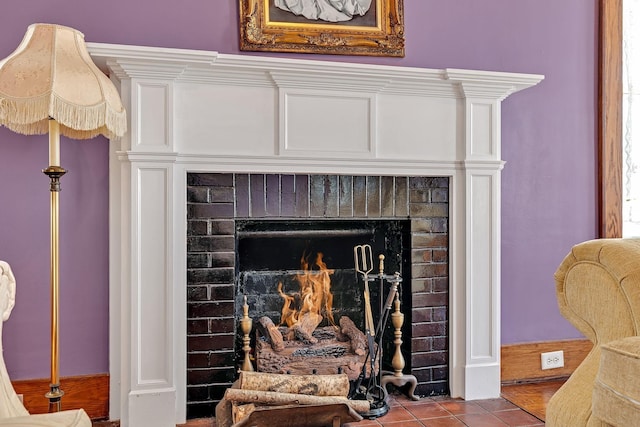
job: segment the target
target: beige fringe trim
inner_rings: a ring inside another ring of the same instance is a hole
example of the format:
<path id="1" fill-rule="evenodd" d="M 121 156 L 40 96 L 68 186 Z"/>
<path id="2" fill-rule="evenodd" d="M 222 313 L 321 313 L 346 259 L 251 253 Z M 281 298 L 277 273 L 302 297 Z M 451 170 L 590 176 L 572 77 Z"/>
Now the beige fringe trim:
<path id="1" fill-rule="evenodd" d="M 123 136 L 127 129 L 126 112 L 122 106 L 120 111 L 115 110 L 106 102 L 91 106 L 81 106 L 67 102 L 53 95 L 46 95 L 25 100 L 6 98 L 0 99 L 0 124 L 18 133 L 29 135 L 38 134 L 46 134 L 48 130 L 48 120 L 52 118 L 59 122 L 61 134 L 74 139 L 89 139 L 101 134 L 111 139 Z"/>

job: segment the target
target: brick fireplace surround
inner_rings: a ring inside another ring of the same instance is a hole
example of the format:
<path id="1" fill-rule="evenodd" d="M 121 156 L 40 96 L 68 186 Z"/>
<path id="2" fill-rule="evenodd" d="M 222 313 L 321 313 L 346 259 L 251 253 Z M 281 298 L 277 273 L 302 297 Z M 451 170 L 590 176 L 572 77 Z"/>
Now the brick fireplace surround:
<path id="1" fill-rule="evenodd" d="M 120 419 L 122 427 L 147 425 L 172 427 L 187 420 L 187 175 L 194 173 L 284 174 L 429 177 L 449 179 L 449 314 L 448 371 L 451 396 L 472 400 L 500 396 L 500 239 L 501 103 L 508 95 L 536 84 L 544 77 L 537 75 L 452 69 L 437 70 L 224 54 L 212 52 L 89 43 L 89 50 L 95 62 L 107 72 L 119 89 L 129 117 L 129 133 L 110 145 L 110 419 Z"/>
<path id="2" fill-rule="evenodd" d="M 440 395 L 448 393 L 448 342 L 447 338 L 448 280 L 448 207 L 449 187 L 448 178 L 331 175 L 229 174 L 189 173 L 187 181 L 187 418 L 214 417 L 216 404 L 236 377 L 238 348 L 234 349 L 238 311 L 235 285 L 235 219 L 249 218 L 254 220 L 279 218 L 298 219 L 409 219 L 411 223 L 411 271 L 403 288 L 412 295 L 412 306 L 404 308 L 406 320 L 411 326 L 404 338 L 407 343 L 410 371 L 418 380 L 417 395 Z M 265 314 L 252 312 L 253 319 Z"/>

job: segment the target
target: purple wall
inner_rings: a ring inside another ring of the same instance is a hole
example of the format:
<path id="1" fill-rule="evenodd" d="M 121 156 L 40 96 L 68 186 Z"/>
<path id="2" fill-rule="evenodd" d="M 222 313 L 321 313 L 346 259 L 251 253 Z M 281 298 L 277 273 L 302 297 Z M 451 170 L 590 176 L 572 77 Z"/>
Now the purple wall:
<path id="1" fill-rule="evenodd" d="M 405 0 L 406 58 L 340 57 L 313 57 L 319 59 L 434 68 L 462 68 L 545 74 L 545 80 L 537 86 L 514 95 L 503 102 L 503 158 L 508 162 L 503 172 L 502 261 L 502 340 L 503 344 L 580 337 L 579 333 L 558 314 L 552 273 L 573 244 L 597 236 L 595 113 L 596 107 L 596 1 L 575 0 L 483 0 Z M 62 376 L 108 372 L 108 149 L 106 140 L 72 141 L 63 138 L 61 160 L 69 172 L 62 180 L 61 205 L 61 370 Z M 40 171 L 48 165 L 46 136 L 25 137 L 0 128 L 0 258 L 11 263 L 18 280 L 17 306 L 4 328 L 4 354 L 12 379 L 45 378 L 49 376 L 48 205 L 48 180 Z M 94 2 L 68 0 L 64 2 L 4 0 L 0 32 L 0 58 L 4 58 L 16 48 L 29 24 L 36 22 L 60 23 L 84 31 L 87 41 L 96 42 L 212 50 L 224 53 L 238 53 L 237 1 L 114 0 L 98 11 Z"/>

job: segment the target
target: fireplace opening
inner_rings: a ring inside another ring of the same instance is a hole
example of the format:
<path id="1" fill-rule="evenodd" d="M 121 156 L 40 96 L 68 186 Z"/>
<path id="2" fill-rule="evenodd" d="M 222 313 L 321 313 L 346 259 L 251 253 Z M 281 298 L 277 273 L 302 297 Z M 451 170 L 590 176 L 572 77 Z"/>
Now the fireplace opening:
<path id="1" fill-rule="evenodd" d="M 409 220 L 384 219 L 370 220 L 287 220 L 236 220 L 237 283 L 235 301 L 237 324 L 242 319 L 245 300 L 253 319 L 275 325 L 284 333 L 284 340 L 290 347 L 286 351 L 274 352 L 270 345 L 264 343 L 268 338 L 258 330 L 250 339 L 257 369 L 264 372 L 305 374 L 346 372 L 353 381 L 358 376 L 364 351 L 355 356 L 345 337 L 340 337 L 341 325 L 352 325 L 365 332 L 363 282 L 355 270 L 354 247 L 368 244 L 372 249 L 371 276 L 375 276 L 383 267 L 383 274 L 392 275 L 397 272 L 410 285 L 411 234 Z M 383 312 L 383 304 L 390 287 L 388 281 L 376 280 L 369 284 L 373 317 L 377 320 Z M 393 343 L 393 328 L 389 322 L 384 329 L 381 341 L 381 369 L 392 371 L 391 361 L 395 347 Z M 400 286 L 400 299 L 405 316 L 402 333 L 406 337 L 411 337 L 411 292 L 403 292 Z M 243 361 L 243 332 L 238 330 L 235 342 L 236 360 Z M 410 354 L 410 340 L 405 340 L 402 347 L 404 354 Z M 411 369 L 409 360 L 405 369 Z"/>

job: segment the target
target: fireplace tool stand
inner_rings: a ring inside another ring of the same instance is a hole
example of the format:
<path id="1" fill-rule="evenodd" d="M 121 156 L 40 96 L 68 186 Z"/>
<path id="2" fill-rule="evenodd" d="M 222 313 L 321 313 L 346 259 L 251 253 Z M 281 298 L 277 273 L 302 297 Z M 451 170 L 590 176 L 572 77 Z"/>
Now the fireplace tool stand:
<path id="1" fill-rule="evenodd" d="M 374 275 L 369 274 L 373 271 L 372 249 L 369 245 L 359 245 L 354 247 L 355 271 L 361 275 L 364 283 L 365 323 L 365 332 L 368 343 L 368 351 L 361 372 L 349 398 L 370 401 L 370 410 L 360 414 L 365 418 L 372 419 L 385 415 L 389 410 L 386 390 L 381 383 L 382 336 L 389 317 L 389 313 L 395 300 L 398 300 L 398 287 L 402 280 L 398 271 L 393 275 L 384 275 L 384 255 L 379 255 L 379 273 Z M 385 282 L 390 283 L 390 288 L 385 303 L 381 306 L 378 322 L 374 325 L 369 286 L 369 282 L 380 281 L 380 302 L 382 298 Z M 362 385 L 367 375 L 367 366 L 369 370 L 369 377 L 366 385 Z M 399 305 L 396 305 L 396 311 L 399 311 Z M 376 373 L 376 361 L 379 367 Z M 400 348 L 396 348 L 397 353 Z"/>

